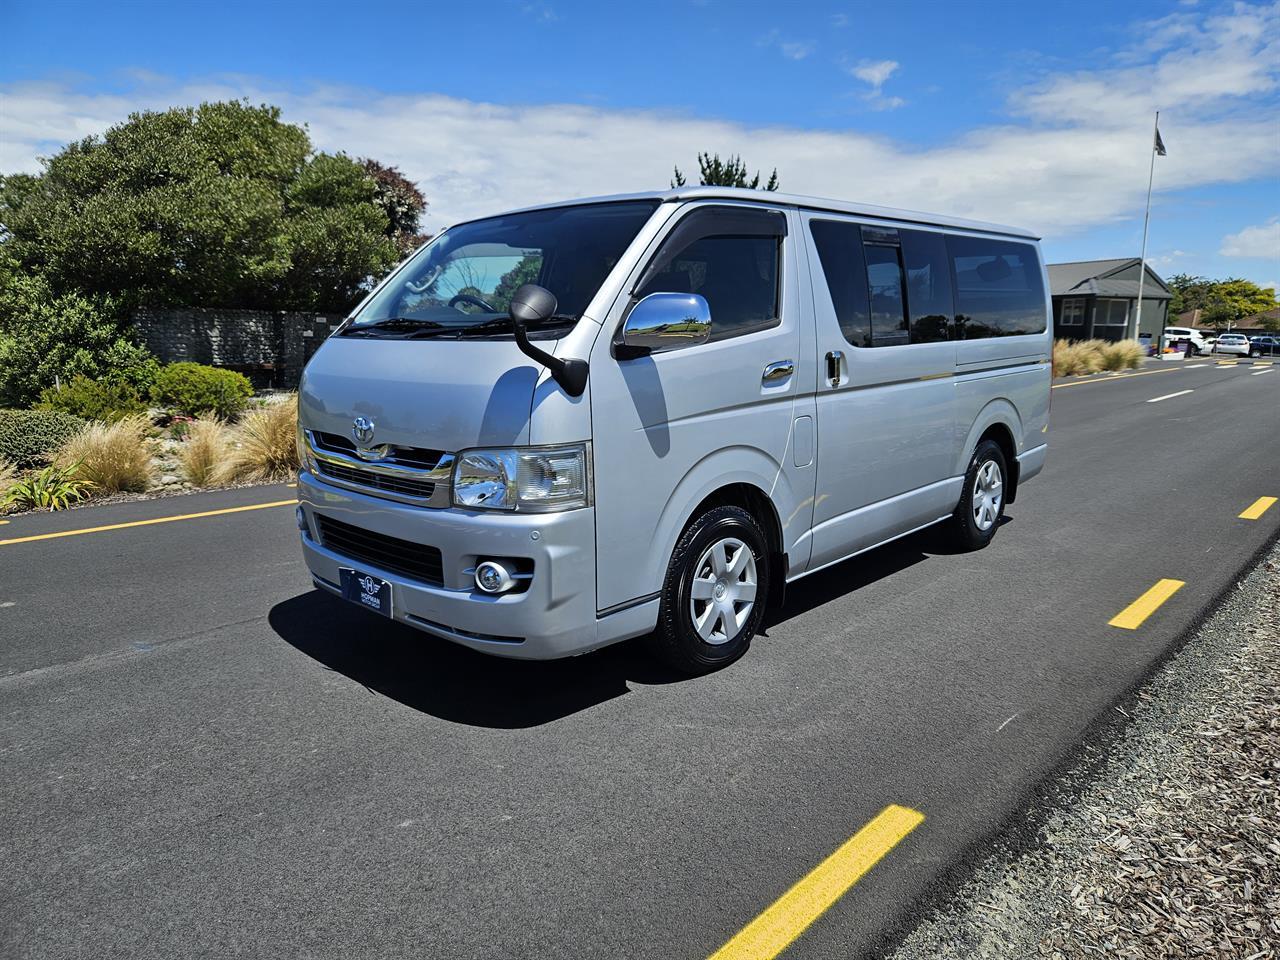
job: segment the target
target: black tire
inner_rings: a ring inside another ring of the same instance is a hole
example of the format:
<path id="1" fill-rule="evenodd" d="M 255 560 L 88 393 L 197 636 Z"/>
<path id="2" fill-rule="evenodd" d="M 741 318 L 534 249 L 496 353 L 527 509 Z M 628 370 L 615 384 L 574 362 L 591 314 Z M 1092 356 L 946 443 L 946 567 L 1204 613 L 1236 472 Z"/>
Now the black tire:
<path id="1" fill-rule="evenodd" d="M 1001 448 L 995 441 L 987 439 L 978 444 L 965 475 L 961 500 L 948 524 L 951 541 L 960 550 L 969 551 L 981 549 L 988 545 L 994 536 L 1003 516 L 1010 475 L 1005 457 Z M 987 529 L 981 529 L 974 516 L 975 487 L 979 473 L 990 461 L 995 463 L 1001 479 L 1000 497 L 995 517 Z"/>
<path id="2" fill-rule="evenodd" d="M 677 671 L 691 675 L 703 674 L 720 668 L 736 660 L 745 653 L 762 620 L 767 604 L 771 572 L 770 559 L 765 533 L 750 512 L 735 506 L 720 506 L 707 511 L 690 522 L 675 547 L 664 583 L 658 625 L 649 642 L 654 654 Z M 705 642 L 694 625 L 691 604 L 695 567 L 711 547 L 723 539 L 736 539 L 750 549 L 756 572 L 756 596 L 745 620 L 735 634 L 722 643 Z"/>

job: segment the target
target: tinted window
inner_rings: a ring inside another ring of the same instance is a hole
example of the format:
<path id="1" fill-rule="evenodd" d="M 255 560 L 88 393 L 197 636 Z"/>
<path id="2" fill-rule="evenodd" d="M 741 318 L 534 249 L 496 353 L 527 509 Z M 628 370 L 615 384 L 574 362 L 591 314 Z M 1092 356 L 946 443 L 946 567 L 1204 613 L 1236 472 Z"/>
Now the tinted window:
<path id="1" fill-rule="evenodd" d="M 711 340 L 719 340 L 771 326 L 778 322 L 779 260 L 781 237 L 777 235 L 755 235 L 710 233 L 693 239 L 674 253 L 662 251 L 657 262 L 659 269 L 650 274 L 636 294 L 639 298 L 655 292 L 698 293 L 708 301 L 712 322 Z M 715 230 L 714 221 L 708 218 L 706 229 Z"/>
<path id="2" fill-rule="evenodd" d="M 863 257 L 860 227 L 853 223 L 825 220 L 812 220 L 810 224 L 810 231 L 815 243 L 838 323 L 846 340 L 854 346 L 865 347 L 871 346 L 871 324 L 866 265 Z"/>
<path id="3" fill-rule="evenodd" d="M 872 345 L 877 346 L 907 343 L 909 334 L 903 294 L 903 277 L 898 245 L 864 243 L 871 308 Z"/>
<path id="4" fill-rule="evenodd" d="M 953 308 L 950 269 L 947 258 L 946 240 L 942 234 L 907 230 L 901 230 L 900 234 L 907 285 L 907 302 L 910 324 L 910 343 L 945 341 L 950 337 Z"/>
<path id="5" fill-rule="evenodd" d="M 946 242 L 953 264 L 956 287 L 955 296 L 959 337 L 969 339 L 1042 333 L 1046 325 L 1045 299 L 1041 271 L 1035 249 L 1027 244 L 962 236 L 948 236 Z"/>

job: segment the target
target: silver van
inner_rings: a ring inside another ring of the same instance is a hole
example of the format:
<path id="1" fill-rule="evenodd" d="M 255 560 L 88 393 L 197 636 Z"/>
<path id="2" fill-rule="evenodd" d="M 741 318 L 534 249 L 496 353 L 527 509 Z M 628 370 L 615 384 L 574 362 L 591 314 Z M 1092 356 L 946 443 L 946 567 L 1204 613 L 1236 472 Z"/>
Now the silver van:
<path id="1" fill-rule="evenodd" d="M 310 359 L 300 390 L 298 517 L 305 557 L 316 585 L 379 614 L 484 652 L 520 658 L 562 658 L 643 634 L 667 661 L 688 673 L 710 670 L 740 657 L 787 583 L 912 532 L 942 522 L 962 548 L 983 548 L 996 533 L 1005 506 L 1046 461 L 1052 338 L 1046 277 L 1036 237 L 1024 230 L 850 203 L 709 186 L 559 203 L 460 224 L 438 235 L 382 282 Z"/>

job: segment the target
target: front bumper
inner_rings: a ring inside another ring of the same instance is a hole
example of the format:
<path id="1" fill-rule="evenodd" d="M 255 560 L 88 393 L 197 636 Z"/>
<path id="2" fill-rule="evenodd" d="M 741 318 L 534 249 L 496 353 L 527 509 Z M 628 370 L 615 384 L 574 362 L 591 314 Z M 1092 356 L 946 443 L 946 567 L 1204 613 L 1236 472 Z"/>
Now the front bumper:
<path id="1" fill-rule="evenodd" d="M 593 507 L 556 513 L 526 514 L 419 508 L 334 487 L 305 471 L 299 475 L 298 494 L 310 530 L 301 537 L 305 560 L 318 587 L 340 594 L 340 567 L 354 568 L 391 582 L 393 619 L 487 653 L 527 659 L 549 659 L 586 652 L 615 638 L 602 638 L 597 628 L 594 565 L 595 519 Z M 443 584 L 428 585 L 328 549 L 317 540 L 317 515 L 327 516 L 372 532 L 434 547 L 441 551 Z M 493 596 L 477 591 L 468 570 L 485 557 L 512 557 L 533 561 L 533 576 L 526 591 Z"/>

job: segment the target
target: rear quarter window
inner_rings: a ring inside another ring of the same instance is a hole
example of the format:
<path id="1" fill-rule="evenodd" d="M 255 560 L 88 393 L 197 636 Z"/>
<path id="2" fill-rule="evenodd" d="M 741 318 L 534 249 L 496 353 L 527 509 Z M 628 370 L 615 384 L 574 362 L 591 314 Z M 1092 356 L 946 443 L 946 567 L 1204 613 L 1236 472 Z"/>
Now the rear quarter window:
<path id="1" fill-rule="evenodd" d="M 974 339 L 1037 334 L 1045 332 L 1047 322 L 1046 302 L 1040 264 L 1035 248 L 1029 244 L 949 234 L 946 241 L 955 280 L 956 326 L 958 339 Z"/>

